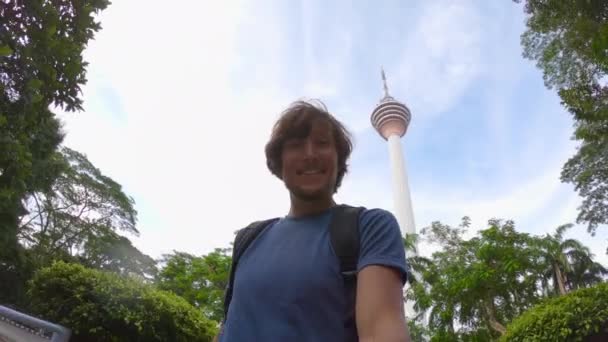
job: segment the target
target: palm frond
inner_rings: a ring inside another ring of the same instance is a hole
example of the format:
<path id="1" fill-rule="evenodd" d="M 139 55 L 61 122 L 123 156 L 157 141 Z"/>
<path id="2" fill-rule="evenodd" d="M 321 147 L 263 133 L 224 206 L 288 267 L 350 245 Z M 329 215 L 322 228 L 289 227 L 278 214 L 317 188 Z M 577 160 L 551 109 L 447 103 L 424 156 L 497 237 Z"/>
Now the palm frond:
<path id="1" fill-rule="evenodd" d="M 558 226 L 556 229 L 554 237 L 558 240 L 561 241 L 565 232 L 570 229 L 574 226 L 572 223 L 568 223 Z"/>

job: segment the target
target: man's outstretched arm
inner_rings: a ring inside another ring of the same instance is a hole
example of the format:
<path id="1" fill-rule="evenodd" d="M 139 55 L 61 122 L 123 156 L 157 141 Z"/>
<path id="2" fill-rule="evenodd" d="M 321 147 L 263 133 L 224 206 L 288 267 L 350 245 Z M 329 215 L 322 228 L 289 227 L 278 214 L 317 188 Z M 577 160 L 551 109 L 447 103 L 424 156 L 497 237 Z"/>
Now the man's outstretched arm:
<path id="1" fill-rule="evenodd" d="M 390 267 L 375 265 L 369 265 L 361 270 L 358 274 L 357 286 L 356 319 L 359 338 L 361 342 L 410 342 L 409 334 L 405 318 L 401 276 L 398 271 Z"/>

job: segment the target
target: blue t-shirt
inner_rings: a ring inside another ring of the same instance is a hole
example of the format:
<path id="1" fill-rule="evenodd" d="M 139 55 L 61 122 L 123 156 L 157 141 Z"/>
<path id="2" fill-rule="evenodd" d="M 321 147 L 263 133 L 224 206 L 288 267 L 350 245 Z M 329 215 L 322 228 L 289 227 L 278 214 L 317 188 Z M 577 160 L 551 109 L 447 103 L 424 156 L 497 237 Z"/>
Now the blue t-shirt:
<path id="1" fill-rule="evenodd" d="M 233 294 L 225 324 L 220 335 L 220 342 L 267 341 L 335 341 L 354 340 L 356 335 L 354 321 L 345 328 L 345 315 L 348 296 L 345 294 L 343 278 L 340 272 L 338 259 L 331 246 L 328 228 L 332 213 L 330 209 L 318 215 L 302 218 L 285 217 L 263 231 L 242 255 L 235 276 Z M 383 265 L 398 269 L 405 283 L 407 267 L 402 237 L 397 221 L 390 212 L 379 209 L 366 210 L 360 215 L 360 258 L 358 264 L 358 271 L 369 265 Z"/>

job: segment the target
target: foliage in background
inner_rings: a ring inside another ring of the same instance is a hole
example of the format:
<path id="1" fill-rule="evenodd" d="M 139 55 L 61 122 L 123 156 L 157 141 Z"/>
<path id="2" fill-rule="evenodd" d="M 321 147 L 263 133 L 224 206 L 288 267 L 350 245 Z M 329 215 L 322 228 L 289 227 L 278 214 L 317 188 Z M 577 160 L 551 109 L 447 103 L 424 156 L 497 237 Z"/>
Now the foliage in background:
<path id="1" fill-rule="evenodd" d="M 83 155 L 73 150 L 63 147 L 57 157 L 61 162 L 62 167 L 58 176 L 47 191 L 31 193 L 26 203 L 29 213 L 22 218 L 18 232 L 19 239 L 25 247 L 32 251 L 36 259 L 32 261 L 41 266 L 46 266 L 54 260 L 68 259 L 80 262 L 90 267 L 114 271 L 120 274 L 129 274 L 151 279 L 156 273 L 156 264 L 153 259 L 137 250 L 126 237 L 119 235 L 120 232 L 138 235 L 136 227 L 136 212 L 133 199 L 126 195 L 119 184 L 103 174 Z"/>
<path id="2" fill-rule="evenodd" d="M 608 88 L 606 82 L 608 70 L 608 2 L 604 0 L 525 0 L 524 11 L 528 17 L 526 23 L 527 30 L 522 34 L 521 41 L 524 58 L 536 61 L 536 66 L 542 70 L 545 83 L 549 88 L 556 88 L 564 106 L 573 116 L 575 128 L 574 137 L 580 144 L 575 155 L 569 159 L 563 168 L 561 177 L 564 182 L 572 183 L 583 200 L 576 222 L 587 224 L 589 232 L 594 233 L 599 225 L 608 223 Z"/>
<path id="3" fill-rule="evenodd" d="M 441 246 L 441 250 L 434 253 L 430 259 L 414 266 L 421 275 L 422 280 L 412 287 L 417 310 L 428 311 L 429 327 L 434 333 L 451 334 L 484 328 L 497 334 L 505 332 L 505 324 L 539 300 L 539 294 L 536 287 L 539 277 L 538 265 L 534 261 L 534 251 L 529 248 L 529 240 L 528 235 L 516 232 L 512 222 L 503 223 L 494 219 L 489 222 L 490 228 L 480 231 L 477 237 L 467 240 L 462 237 L 469 226 L 469 222 L 466 218 L 459 227 L 455 228 L 436 222 L 421 232 L 428 240 Z"/>
<path id="4" fill-rule="evenodd" d="M 21 217 L 17 231 L 17 237 L 23 252 L 23 260 L 17 268 L 19 277 L 14 277 L 10 283 L 3 283 L 12 290 L 1 301 L 24 306 L 27 301 L 24 294 L 25 283 L 35 270 L 47 266 L 58 260 L 69 262 L 78 262 L 88 267 L 111 271 L 125 275 L 132 275 L 152 281 L 157 271 L 155 260 L 139 251 L 123 233 L 138 235 L 133 199 L 126 195 L 119 184 L 103 174 L 84 155 L 63 146 L 54 156 L 57 168 L 55 178 L 44 191 L 30 192 L 23 203 L 27 213 Z"/>
<path id="5" fill-rule="evenodd" d="M 200 309 L 207 318 L 220 322 L 223 317 L 223 300 L 224 292 L 228 282 L 231 259 L 227 249 L 217 249 L 214 251 L 201 257 L 197 257 L 187 253 L 175 252 L 164 256 L 162 262 L 164 266 L 159 273 L 157 280 L 157 286 L 161 289 L 170 291 L 184 298 L 191 304 Z"/>
<path id="6" fill-rule="evenodd" d="M 558 228 L 555 233 L 544 236 L 534 236 L 516 231 L 513 222 L 493 219 L 488 222 L 489 228 L 481 230 L 473 237 L 466 239 L 471 220 L 465 217 L 459 227 L 452 227 L 436 222 L 421 231 L 421 237 L 440 248 L 430 258 L 417 257 L 410 260 L 410 264 L 417 276 L 407 294 L 408 300 L 414 300 L 416 310 L 420 313 L 417 324 L 428 323 L 427 332 L 432 341 L 484 341 L 496 339 L 505 333 L 507 324 L 547 297 L 562 295 L 572 290 L 591 286 L 603 281 L 608 273 L 603 266 L 594 261 L 589 249 L 576 240 L 563 238 L 563 234 L 571 225 L 566 225 Z"/>
<path id="7" fill-rule="evenodd" d="M 86 64 L 81 54 L 100 27 L 93 17 L 106 8 L 110 2 L 103 0 L 84 1 L 0 1 L 0 8 L 0 301 L 13 301 L 21 291 L 9 285 L 23 280 L 27 275 L 22 272 L 29 264 L 17 239 L 19 220 L 26 212 L 23 202 L 30 192 L 47 191 L 55 179 L 60 162 L 57 158 L 56 150 L 63 138 L 59 122 L 48 106 L 54 105 L 69 111 L 82 110 L 80 88 L 86 81 Z"/>
<path id="8" fill-rule="evenodd" d="M 29 292 L 32 310 L 36 314 L 44 318 L 70 328 L 73 333 L 72 341 L 200 341 L 210 341 L 217 332 L 217 324 L 209 320 L 182 298 L 169 292 L 159 290 L 136 279 L 117 275 L 113 273 L 87 269 L 81 265 L 58 262 L 51 266 L 38 271 L 31 281 Z"/>
<path id="9" fill-rule="evenodd" d="M 540 262 L 545 271 L 542 274 L 542 289 L 546 295 L 563 295 L 570 291 L 580 288 L 587 287 L 602 281 L 608 273 L 608 271 L 600 264 L 592 260 L 593 256 L 588 247 L 584 246 L 581 242 L 575 239 L 564 239 L 563 234 L 574 225 L 568 224 L 557 228 L 554 234 L 547 234 L 543 237 L 535 238 L 533 242 L 533 247 L 537 248 L 540 254 Z"/>
<path id="10" fill-rule="evenodd" d="M 548 300 L 534 307 L 515 320 L 508 326 L 506 334 L 502 337 L 501 341 L 525 342 L 564 341 L 585 341 L 592 337 L 597 341 L 605 341 L 608 337 L 608 284 L 604 283 L 588 288 L 581 289 L 559 297 Z"/>

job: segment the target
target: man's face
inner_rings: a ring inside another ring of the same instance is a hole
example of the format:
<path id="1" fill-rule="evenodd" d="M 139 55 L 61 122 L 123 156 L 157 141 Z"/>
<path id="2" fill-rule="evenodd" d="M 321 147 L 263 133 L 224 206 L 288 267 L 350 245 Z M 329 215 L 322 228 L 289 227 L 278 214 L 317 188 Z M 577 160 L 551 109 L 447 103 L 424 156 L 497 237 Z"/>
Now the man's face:
<path id="1" fill-rule="evenodd" d="M 312 124 L 311 130 L 308 136 L 304 138 L 295 138 L 286 140 L 282 149 L 282 178 L 286 186 L 295 197 L 307 200 L 313 200 L 331 196 L 335 186 L 337 175 L 337 152 L 331 125 L 327 120 L 315 120 Z"/>

